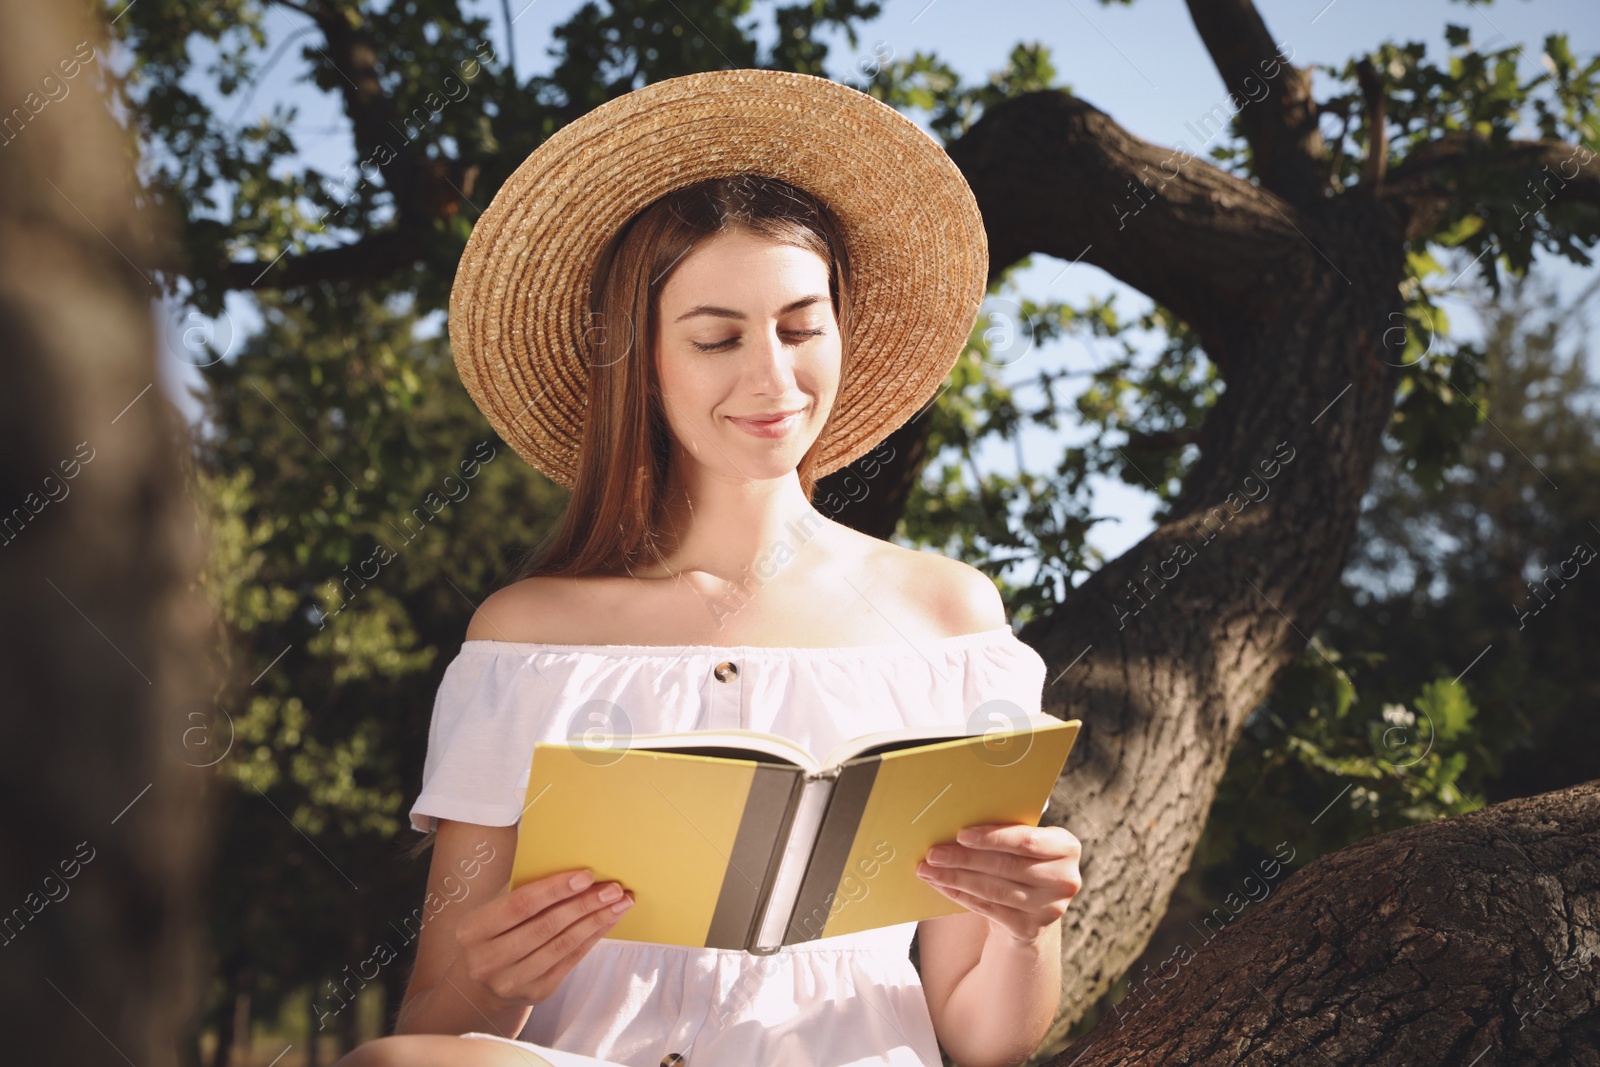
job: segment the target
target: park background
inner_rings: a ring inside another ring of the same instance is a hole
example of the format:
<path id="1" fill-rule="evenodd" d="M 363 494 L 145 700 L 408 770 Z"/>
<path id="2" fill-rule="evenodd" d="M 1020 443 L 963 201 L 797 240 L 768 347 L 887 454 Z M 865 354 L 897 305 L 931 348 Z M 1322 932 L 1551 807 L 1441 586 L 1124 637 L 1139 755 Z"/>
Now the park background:
<path id="1" fill-rule="evenodd" d="M 564 495 L 495 439 L 455 378 L 441 311 L 460 243 L 494 188 L 465 190 L 418 242 L 427 252 L 379 274 L 282 286 L 273 269 L 381 230 L 397 216 L 383 183 L 354 188 L 361 152 L 314 0 L 138 0 L 99 11 L 105 37 L 86 77 L 119 85 L 118 119 L 136 132 L 143 207 L 183 219 L 140 272 L 163 291 L 150 303 L 160 394 L 182 414 L 186 476 L 210 546 L 197 587 L 217 613 L 208 644 L 219 685 L 181 708 L 183 763 L 207 779 L 216 843 L 203 890 L 204 966 L 185 1059 L 213 1065 L 327 1063 L 392 1020 L 411 958 L 400 925 L 420 907 L 425 869 L 405 814 L 417 791 L 433 694 L 477 604 L 552 524 Z M 1405 373 L 1335 596 L 1239 731 L 1195 851 L 1147 945 L 1074 1012 L 1055 1047 L 1128 1010 L 1134 985 L 1292 840 L 1286 871 L 1373 836 L 1592 779 L 1600 730 L 1591 644 L 1600 625 L 1595 568 L 1550 587 L 1550 572 L 1600 542 L 1600 362 L 1593 343 L 1595 206 L 1559 196 L 1540 215 L 1572 240 L 1473 247 L 1470 215 L 1442 243 L 1411 249 L 1398 329 Z M 962 0 L 800 6 L 560 1 L 337 3 L 325 10 L 364 11 L 392 90 L 413 97 L 476 55 L 470 94 L 405 127 L 426 154 L 499 147 L 481 102 L 530 149 L 575 84 L 616 95 L 632 49 L 656 39 L 675 64 L 762 65 L 774 54 L 887 98 L 942 141 L 961 135 L 985 108 L 1033 90 L 1069 89 L 1139 137 L 1250 174 L 1226 85 L 1180 2 L 976 4 Z M 1198 459 L 1197 430 L 1226 388 L 1195 334 L 1169 311 L 1083 257 L 1033 255 L 996 280 L 967 355 L 929 414 L 928 454 L 892 531 L 899 543 L 961 556 L 998 580 L 1016 624 L 1034 624 L 1158 527 Z M 1600 12 L 1579 0 L 1261 2 L 1255 7 L 1320 101 L 1345 100 L 1344 134 L 1363 147 L 1354 59 L 1371 55 L 1395 94 L 1416 90 L 1423 69 L 1446 71 L 1436 113 L 1469 114 L 1485 127 L 1600 148 L 1595 92 Z M 402 949 L 346 1003 L 347 978 L 387 942 Z M 340 582 L 382 543 L 394 556 L 351 597 Z M 445 481 L 487 442 L 497 450 L 460 494 Z M 1555 100 L 1559 121 L 1541 131 L 1533 100 Z M 30 126 L 4 150 L 29 151 Z M 1342 123 L 1324 110 L 1330 143 Z"/>

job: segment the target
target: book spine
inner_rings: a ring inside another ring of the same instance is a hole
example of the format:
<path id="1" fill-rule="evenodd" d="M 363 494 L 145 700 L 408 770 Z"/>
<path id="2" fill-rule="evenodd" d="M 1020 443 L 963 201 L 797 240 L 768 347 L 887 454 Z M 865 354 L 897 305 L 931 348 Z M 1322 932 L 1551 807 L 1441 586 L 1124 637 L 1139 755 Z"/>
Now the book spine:
<path id="1" fill-rule="evenodd" d="M 783 827 L 790 817 L 803 772 L 797 767 L 761 763 L 755 769 L 718 898 L 707 933 L 705 948 L 746 949 L 770 883 L 771 873 L 781 849 Z"/>
<path id="2" fill-rule="evenodd" d="M 821 938 L 844 873 L 881 760 L 873 757 L 846 762 L 839 770 L 837 780 L 817 834 L 811 857 L 792 909 L 782 941 L 785 946 Z"/>
<path id="3" fill-rule="evenodd" d="M 825 811 L 833 790 L 837 773 L 836 769 L 805 777 L 792 820 L 785 827 L 781 849 L 781 861 L 772 880 L 770 893 L 764 901 L 756 932 L 746 950 L 757 955 L 769 955 L 780 951 L 785 942 L 784 934 Z"/>

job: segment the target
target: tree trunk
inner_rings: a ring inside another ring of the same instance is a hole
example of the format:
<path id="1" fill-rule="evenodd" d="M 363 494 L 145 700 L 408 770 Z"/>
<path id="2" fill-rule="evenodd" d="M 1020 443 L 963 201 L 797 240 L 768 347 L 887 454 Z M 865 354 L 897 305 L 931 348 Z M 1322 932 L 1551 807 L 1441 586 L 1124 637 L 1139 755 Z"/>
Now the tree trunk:
<path id="1" fill-rule="evenodd" d="M 187 431 L 160 389 L 150 303 L 156 290 L 135 264 L 148 258 L 148 219 L 133 211 L 127 136 L 111 122 L 95 86 L 106 58 L 100 25 L 81 20 L 89 5 L 0 0 L 0 105 L 12 126 L 0 153 L 0 334 L 6 345 L 0 401 L 0 588 L 8 624 L 0 649 L 0 790 L 7 815 L 0 831 L 0 919 L 6 920 L 0 1000 L 8 1006 L 5 1061 L 19 1064 L 132 1062 L 144 1067 L 174 1066 L 199 999 L 204 904 L 199 891 L 207 832 L 206 774 L 185 760 L 185 703 L 213 691 L 204 655 L 209 609 L 189 591 L 202 559 L 194 509 L 185 495 L 179 453 Z M 76 78 L 63 78 L 62 63 L 79 63 Z"/>
<path id="2" fill-rule="evenodd" d="M 817 481 L 812 503 L 824 515 L 861 532 L 886 540 L 890 538 L 904 513 L 910 493 L 926 461 L 928 430 L 926 414 L 932 402 L 921 411 L 896 429 L 881 443 L 860 459 Z"/>
<path id="3" fill-rule="evenodd" d="M 1466 131 L 1449 132 L 1387 171 L 1377 152 L 1360 186 L 1333 189 L 1309 72 L 1284 62 L 1251 0 L 1189 0 L 1190 15 L 1230 93 L 1251 99 L 1239 122 L 1258 181 L 1245 181 L 1188 153 L 1143 142 L 1084 101 L 1054 90 L 995 103 L 948 150 L 978 197 L 988 236 L 992 276 L 1032 252 L 1101 268 L 1176 314 L 1199 338 L 1227 387 L 1199 434 L 1200 457 L 1179 498 L 1153 534 L 1073 590 L 1059 611 L 1033 622 L 1022 635 L 1052 664 L 1045 710 L 1086 724 L 1049 817 L 1083 839 L 1085 888 L 1065 920 L 1062 1010 L 1045 1046 L 1055 1044 L 1146 945 L 1190 856 L 1245 718 L 1299 651 L 1334 595 L 1398 382 L 1406 248 L 1453 221 L 1481 214 L 1480 189 L 1502 188 L 1569 147 L 1551 142 L 1478 145 Z M 426 257 L 427 212 L 446 185 L 470 195 L 465 176 L 483 161 L 442 160 L 426 174 L 414 155 L 400 155 L 384 172 L 398 202 L 400 224 L 350 245 L 287 256 L 264 284 L 291 287 L 329 278 L 373 278 Z M 862 530 L 888 535 L 927 451 L 927 419 L 897 429 L 873 476 L 844 471 L 823 481 L 817 506 Z M 355 74 L 340 88 L 359 143 L 369 145 L 387 106 L 366 41 L 334 17 L 316 16 L 335 64 Z M 254 260 L 230 265 L 211 281 L 243 290 L 262 280 Z M 1600 204 L 1600 181 L 1589 170 L 1573 180 L 1563 197 Z M 1269 91 L 1261 97 L 1247 89 L 1259 70 Z M 1458 163 L 1473 181 L 1456 181 Z"/>
<path id="4" fill-rule="evenodd" d="M 1355 194 L 1299 208 L 1196 159 L 1134 218 L 1113 212 L 1129 175 L 1156 173 L 1172 153 L 1127 134 L 1101 112 L 1065 93 L 1045 91 L 994 106 L 952 147 L 990 226 L 995 269 L 1033 251 L 1097 263 L 1187 318 L 1226 379 L 1226 390 L 1201 429 L 1201 456 L 1167 519 L 1145 540 L 1092 575 L 1068 597 L 1063 609 L 1030 624 L 1021 635 L 1053 665 L 1045 691 L 1046 711 L 1085 723 L 1048 821 L 1065 825 L 1084 842 L 1084 889 L 1064 921 L 1062 1011 L 1043 1048 L 1048 1049 L 1136 958 L 1159 920 L 1205 823 L 1218 780 L 1248 712 L 1269 693 L 1275 675 L 1298 654 L 1333 595 L 1355 532 L 1358 509 L 1392 405 L 1397 372 L 1379 343 L 1401 304 L 1402 232 L 1384 205 Z"/>
<path id="5" fill-rule="evenodd" d="M 209 1067 L 227 1067 L 232 1055 L 234 1043 L 236 1014 L 234 1009 L 237 999 L 236 995 L 228 999 L 225 1010 L 219 1011 L 216 1034 L 216 1042 L 213 1048 Z"/>
<path id="6" fill-rule="evenodd" d="M 1600 786 L 1598 781 L 1375 837 L 1316 860 L 1279 883 L 1236 924 L 1196 932 L 1150 974 L 1092 1031 L 1051 1060 L 1049 1067 L 1115 1067 L 1138 1064 L 1188 1064 L 1192 1067 L 1309 1064 L 1423 1067 L 1471 1064 L 1592 1066 L 1600 1064 Z"/>
<path id="7" fill-rule="evenodd" d="M 231 958 L 222 966 L 220 976 L 227 994 L 215 1012 L 216 1041 L 211 1054 L 210 1067 L 227 1067 L 231 1060 L 235 1043 L 239 1016 L 237 1007 L 247 983 L 246 969 Z"/>
<path id="8" fill-rule="evenodd" d="M 316 987 L 314 983 L 309 988 L 307 993 L 306 1014 L 308 1026 L 308 1036 L 305 1067 L 320 1067 L 320 1054 Z"/>
<path id="9" fill-rule="evenodd" d="M 362 1042 L 360 1000 L 365 991 L 364 985 L 352 995 L 349 1004 L 339 1017 L 337 1028 L 339 1034 L 342 1052 L 348 1052 L 356 1048 Z"/>
<path id="10" fill-rule="evenodd" d="M 230 1028 L 232 1039 L 228 1057 L 224 1062 L 237 1062 L 244 1065 L 250 1065 L 252 1061 L 251 1053 L 253 1048 L 252 1005 L 252 993 L 248 983 L 249 977 L 247 973 L 246 981 L 236 992 L 234 1000 Z"/>

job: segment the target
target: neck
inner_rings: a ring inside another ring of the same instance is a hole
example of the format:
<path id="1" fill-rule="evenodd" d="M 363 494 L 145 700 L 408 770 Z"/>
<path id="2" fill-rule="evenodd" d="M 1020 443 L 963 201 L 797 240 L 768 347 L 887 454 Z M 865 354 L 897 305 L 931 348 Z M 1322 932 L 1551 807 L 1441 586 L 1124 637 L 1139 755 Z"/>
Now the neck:
<path id="1" fill-rule="evenodd" d="M 796 470 L 769 480 L 723 479 L 700 468 L 688 481 L 674 476 L 666 509 L 666 570 L 676 574 L 697 570 L 734 583 L 750 572 L 764 578 L 801 551 L 802 547 L 830 524 L 806 499 Z"/>

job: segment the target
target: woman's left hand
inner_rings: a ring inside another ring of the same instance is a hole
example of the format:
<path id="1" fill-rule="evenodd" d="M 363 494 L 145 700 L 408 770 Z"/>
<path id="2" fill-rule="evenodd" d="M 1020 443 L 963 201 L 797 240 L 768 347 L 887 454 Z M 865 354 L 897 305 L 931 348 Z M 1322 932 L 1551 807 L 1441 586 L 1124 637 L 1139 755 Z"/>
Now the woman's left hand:
<path id="1" fill-rule="evenodd" d="M 918 875 L 946 896 L 989 920 L 992 934 L 998 929 L 1020 943 L 1033 943 L 1047 927 L 1059 920 L 1082 887 L 1079 865 L 1081 842 L 1064 828 L 1013 823 L 969 826 L 958 833 L 956 843 L 936 844 L 917 868 Z"/>

